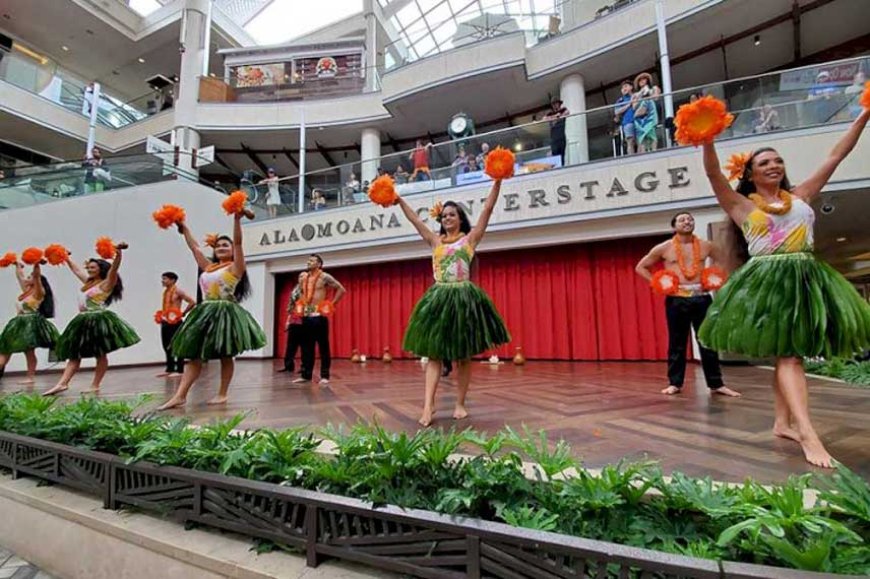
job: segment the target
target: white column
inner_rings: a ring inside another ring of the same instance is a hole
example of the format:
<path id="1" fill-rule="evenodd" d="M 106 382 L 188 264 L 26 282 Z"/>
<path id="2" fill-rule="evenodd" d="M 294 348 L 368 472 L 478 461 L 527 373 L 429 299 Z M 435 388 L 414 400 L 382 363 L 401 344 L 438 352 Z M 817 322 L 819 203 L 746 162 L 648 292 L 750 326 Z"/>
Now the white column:
<path id="1" fill-rule="evenodd" d="M 560 85 L 560 97 L 563 101 L 563 105 L 567 108 L 571 116 L 566 119 L 565 129 L 566 145 L 566 165 L 572 165 L 587 162 L 589 158 L 587 126 L 586 117 L 583 113 L 586 109 L 584 78 L 579 74 L 571 74 L 563 79 Z"/>
<path id="2" fill-rule="evenodd" d="M 306 136 L 305 113 L 304 106 L 300 106 L 299 146 L 299 178 L 297 184 L 298 195 L 297 196 L 297 209 L 298 213 L 303 213 L 305 209 L 305 191 L 306 153 Z"/>
<path id="3" fill-rule="evenodd" d="M 194 178 L 198 175 L 198 170 L 193 162 L 193 158 L 194 150 L 199 150 L 201 143 L 201 139 L 198 131 L 190 127 L 175 127 L 171 134 L 171 141 L 173 145 L 179 147 L 180 153 L 177 168 L 189 177 Z"/>
<path id="4" fill-rule="evenodd" d="M 665 118 L 674 118 L 674 110 L 672 94 L 672 82 L 670 68 L 669 57 L 664 8 L 662 0 L 656 0 L 656 19 L 660 58 L 660 63 L 662 78 L 662 89 L 665 95 L 664 100 Z"/>
<path id="5" fill-rule="evenodd" d="M 98 120 L 98 113 L 100 100 L 101 84 L 95 81 L 92 85 L 92 90 L 90 94 L 89 125 L 88 137 L 85 156 L 88 159 L 92 158 L 92 151 L 95 145 L 95 137 L 96 127 Z M 85 92 L 85 99 L 89 98 Z"/>
<path id="6" fill-rule="evenodd" d="M 366 50 L 364 63 L 365 85 L 366 92 L 376 91 L 379 87 L 377 66 L 377 18 L 372 5 L 375 0 L 364 0 L 364 10 L 366 26 L 365 37 L 365 48 Z"/>
<path id="7" fill-rule="evenodd" d="M 199 134 L 193 129 L 196 125 L 196 115 L 199 87 L 199 78 L 202 72 L 208 49 L 206 28 L 209 18 L 210 0 L 186 0 L 182 15 L 182 23 L 180 37 L 181 62 L 174 106 L 174 123 L 176 128 L 173 132 L 174 144 L 186 150 L 200 147 Z M 191 168 L 190 155 L 183 155 L 179 162 L 179 167 L 187 171 L 197 172 Z"/>
<path id="8" fill-rule="evenodd" d="M 376 128 L 366 128 L 362 130 L 361 143 L 361 171 L 360 182 L 371 181 L 377 177 L 377 169 L 379 165 L 381 144 L 379 132 Z"/>

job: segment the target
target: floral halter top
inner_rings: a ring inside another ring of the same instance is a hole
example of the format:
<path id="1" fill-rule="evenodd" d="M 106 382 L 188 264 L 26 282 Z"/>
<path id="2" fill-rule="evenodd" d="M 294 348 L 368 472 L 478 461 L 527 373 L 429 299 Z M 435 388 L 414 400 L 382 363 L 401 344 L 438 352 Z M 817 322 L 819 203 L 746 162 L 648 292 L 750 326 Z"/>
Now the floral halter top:
<path id="1" fill-rule="evenodd" d="M 34 291 L 29 291 L 19 296 L 17 304 L 17 313 L 20 315 L 36 313 L 41 305 L 43 300 L 37 299 Z"/>
<path id="2" fill-rule="evenodd" d="M 85 290 L 80 291 L 79 298 L 79 312 L 98 311 L 106 309 L 105 301 L 108 299 L 109 295 L 103 291 L 99 283 Z"/>
<path id="3" fill-rule="evenodd" d="M 238 278 L 232 274 L 231 269 L 232 263 L 227 264 L 212 271 L 206 271 L 201 274 L 199 278 L 199 282 L 205 301 L 236 301 L 234 293 L 235 289 L 239 282 Z"/>
<path id="4" fill-rule="evenodd" d="M 742 230 L 748 245 L 749 255 L 754 256 L 807 252 L 812 252 L 814 243 L 813 230 L 815 215 L 811 207 L 798 197 L 792 196 L 792 206 L 790 211 L 782 215 L 769 214 L 757 208 L 750 213 L 742 225 Z M 771 204 L 775 207 L 782 204 Z"/>
<path id="5" fill-rule="evenodd" d="M 439 283 L 456 283 L 470 280 L 470 268 L 474 255 L 474 249 L 468 239 L 468 234 L 451 243 L 443 243 L 434 248 L 433 255 L 433 271 L 435 281 Z"/>

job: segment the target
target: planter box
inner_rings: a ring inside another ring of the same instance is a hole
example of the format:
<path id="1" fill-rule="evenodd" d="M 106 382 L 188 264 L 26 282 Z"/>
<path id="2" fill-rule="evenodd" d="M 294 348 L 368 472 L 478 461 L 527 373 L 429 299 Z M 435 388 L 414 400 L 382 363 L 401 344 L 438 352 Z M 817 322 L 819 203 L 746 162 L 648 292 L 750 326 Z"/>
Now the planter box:
<path id="1" fill-rule="evenodd" d="M 193 522 L 295 547 L 304 552 L 309 566 L 316 566 L 325 557 L 333 557 L 424 578 L 495 578 L 516 579 L 608 577 L 765 578 L 800 579 L 831 577 L 827 574 L 802 572 L 790 569 L 704 560 L 557 534 L 518 528 L 498 523 L 389 506 L 377 508 L 356 499 L 174 467 L 163 467 L 144 462 L 129 464 L 118 457 L 0 431 L 0 466 L 11 469 L 14 477 L 31 476 L 101 497 L 106 508 L 117 509 L 130 506 L 185 522 Z"/>

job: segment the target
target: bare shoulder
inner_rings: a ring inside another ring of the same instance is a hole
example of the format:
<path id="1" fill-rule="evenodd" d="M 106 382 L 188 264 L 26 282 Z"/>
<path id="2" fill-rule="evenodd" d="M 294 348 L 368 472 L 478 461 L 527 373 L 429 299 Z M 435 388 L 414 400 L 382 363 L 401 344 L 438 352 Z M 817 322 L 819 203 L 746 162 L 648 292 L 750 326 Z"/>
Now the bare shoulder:
<path id="1" fill-rule="evenodd" d="M 324 271 L 325 272 L 322 272 L 321 278 L 324 283 L 328 285 L 333 285 L 337 283 L 337 280 L 330 274 Z"/>

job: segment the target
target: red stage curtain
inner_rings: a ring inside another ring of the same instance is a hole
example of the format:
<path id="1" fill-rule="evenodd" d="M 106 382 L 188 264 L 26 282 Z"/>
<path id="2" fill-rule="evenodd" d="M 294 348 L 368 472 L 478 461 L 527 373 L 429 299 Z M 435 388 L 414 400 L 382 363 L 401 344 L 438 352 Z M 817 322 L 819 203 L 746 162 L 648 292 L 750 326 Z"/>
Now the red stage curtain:
<path id="1" fill-rule="evenodd" d="M 660 238 L 639 238 L 613 241 L 506 251 L 482 254 L 474 278 L 490 295 L 504 318 L 513 341 L 496 352 L 500 357 L 511 357 L 519 345 L 529 359 L 583 360 L 666 360 L 667 336 L 663 302 L 634 271 L 635 264 Z M 333 354 L 337 357 L 349 357 L 353 348 L 371 357 L 379 357 L 387 345 L 395 357 L 411 356 L 401 350 L 403 332 L 413 306 L 432 282 L 431 260 L 422 260 L 328 269 L 349 290 L 330 323 Z M 299 274 L 280 275 L 277 281 L 276 320 L 276 356 L 282 356 L 287 338 L 283 330 L 289 296 Z"/>

